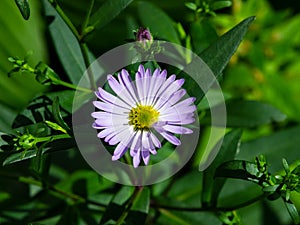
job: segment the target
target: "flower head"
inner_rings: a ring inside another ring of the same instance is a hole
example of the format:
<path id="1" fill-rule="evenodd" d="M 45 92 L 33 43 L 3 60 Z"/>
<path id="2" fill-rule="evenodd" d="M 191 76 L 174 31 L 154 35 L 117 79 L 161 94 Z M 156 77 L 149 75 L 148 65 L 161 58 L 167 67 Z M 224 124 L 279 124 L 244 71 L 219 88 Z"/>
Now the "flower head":
<path id="1" fill-rule="evenodd" d="M 140 42 L 152 41 L 153 39 L 153 38 L 150 32 L 147 28 L 143 28 L 141 27 L 136 33 L 136 40 Z"/>
<path id="2" fill-rule="evenodd" d="M 102 138 L 110 145 L 116 145 L 112 158 L 112 160 L 119 160 L 130 148 L 130 154 L 133 159 L 133 164 L 136 169 L 143 158 L 145 165 L 149 164 L 150 154 L 157 154 L 156 149 L 161 148 L 161 143 L 157 136 L 158 134 L 174 145 L 178 146 L 182 143 L 174 134 L 188 134 L 193 132 L 192 130 L 183 126 L 194 122 L 194 112 L 197 108 L 193 103 L 195 99 L 192 97 L 181 100 L 187 91 L 181 88 L 185 79 L 180 79 L 176 80 L 176 75 L 171 75 L 168 79 L 166 70 L 156 69 L 152 74 L 149 68 L 145 70 L 144 65 L 140 65 L 135 76 L 135 84 L 131 79 L 127 71 L 124 68 L 118 75 L 118 79 L 111 75 L 107 76 L 108 83 L 117 96 L 111 94 L 100 87 L 95 93 L 99 101 L 94 101 L 94 106 L 100 110 L 92 113 L 92 116 L 96 119 L 92 126 L 96 129 L 101 130 L 98 134 L 98 138 Z"/>

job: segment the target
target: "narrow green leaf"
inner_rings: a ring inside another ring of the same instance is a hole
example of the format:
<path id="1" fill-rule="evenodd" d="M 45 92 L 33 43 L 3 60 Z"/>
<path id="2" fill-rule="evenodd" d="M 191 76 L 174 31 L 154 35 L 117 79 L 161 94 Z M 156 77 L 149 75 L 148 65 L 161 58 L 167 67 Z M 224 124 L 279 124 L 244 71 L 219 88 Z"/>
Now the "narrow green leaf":
<path id="1" fill-rule="evenodd" d="M 58 125 L 60 125 L 65 131 L 69 132 L 71 130 L 68 125 L 67 125 L 63 119 L 62 115 L 61 114 L 59 103 L 59 101 L 58 97 L 56 97 L 53 102 L 52 106 L 53 116 Z"/>
<path id="2" fill-rule="evenodd" d="M 30 16 L 30 6 L 28 2 L 28 0 L 15 0 L 15 2 L 20 11 L 22 15 L 25 20 L 28 20 Z"/>
<path id="3" fill-rule="evenodd" d="M 50 121 L 45 121 L 45 122 L 47 125 L 48 126 L 53 129 L 59 131 L 64 132 L 62 133 L 67 133 L 67 131 L 56 123 L 54 123 Z"/>
<path id="4" fill-rule="evenodd" d="M 254 127 L 275 122 L 281 122 L 286 119 L 286 115 L 281 112 L 277 109 L 270 105 L 263 103 L 255 101 L 231 100 L 226 102 L 227 120 L 227 127 Z M 210 119 L 208 114 L 208 117 L 204 118 L 203 123 L 210 123 Z M 218 118 L 216 118 L 216 126 L 218 123 Z M 216 106 L 216 110 L 220 106 Z"/>
<path id="5" fill-rule="evenodd" d="M 284 157 L 282 160 L 283 167 L 287 175 L 288 174 L 290 173 L 290 169 L 287 161 Z"/>
<path id="6" fill-rule="evenodd" d="M 228 63 L 230 59 L 237 49 L 242 40 L 246 33 L 251 23 L 254 21 L 255 17 L 249 17 L 241 22 L 233 28 L 223 35 L 215 42 L 202 52 L 199 55 L 207 64 L 211 69 L 217 78 L 217 79 L 221 79 L 221 74 L 225 67 Z"/>
<path id="7" fill-rule="evenodd" d="M 224 138 L 221 148 L 213 162 L 204 172 L 203 177 L 202 203 L 207 206 L 216 206 L 218 196 L 225 182 L 225 179 L 221 178 L 214 180 L 216 170 L 223 162 L 233 160 L 239 148 L 240 139 L 243 131 L 239 130 L 234 130 L 227 134 Z"/>
<path id="8" fill-rule="evenodd" d="M 293 220 L 294 224 L 299 224 L 300 222 L 300 216 L 298 211 L 294 204 L 289 200 L 290 201 L 284 201 L 287 209 L 289 213 Z"/>
<path id="9" fill-rule="evenodd" d="M 153 4 L 149 2 L 139 2 L 138 7 L 138 14 L 144 26 L 149 28 L 153 36 L 157 38 L 166 40 L 175 43 L 179 44 L 180 43 L 180 39 L 177 32 L 175 24 L 167 14 L 159 8 L 157 7 Z"/>
<path id="10" fill-rule="evenodd" d="M 215 175 L 215 177 L 220 177 L 231 178 L 247 180 L 254 181 L 254 182 L 258 181 L 257 178 L 257 174 L 259 174 L 259 171 L 256 164 L 254 163 L 242 160 L 232 160 L 234 161 L 229 161 L 222 164 L 217 168 Z"/>
<path id="11" fill-rule="evenodd" d="M 20 152 L 14 153 L 10 155 L 4 160 L 3 165 L 3 166 L 14 163 L 29 159 L 35 157 L 37 153 L 37 151 L 36 149 L 32 149 L 30 150 L 26 150 L 26 152 L 22 151 Z"/>
<path id="12" fill-rule="evenodd" d="M 47 0 L 43 0 L 46 15 L 51 21 L 49 25 L 49 30 L 57 53 L 65 71 L 72 83 L 77 84 L 81 78 L 85 70 L 85 65 L 83 57 L 81 51 L 80 46 L 77 40 L 69 28 L 51 5 Z"/>
<path id="13" fill-rule="evenodd" d="M 197 55 L 206 63 L 211 70 L 215 76 L 218 81 L 222 78 L 222 72 L 228 63 L 230 59 L 235 52 L 242 40 L 246 32 L 250 25 L 253 21 L 255 17 L 249 17 L 237 25 L 226 33 L 220 37 L 207 48 Z M 198 76 L 202 81 L 202 87 L 207 88 L 204 90 L 200 89 L 196 82 L 188 76 L 185 80 L 185 87 L 188 87 L 189 93 L 192 96 L 196 96 L 197 98 L 195 104 L 199 103 L 206 93 L 205 92 L 215 83 L 215 79 L 207 79 L 200 71 L 193 69 L 193 61 L 188 65 L 192 71 L 190 71 L 194 76 Z M 182 77 L 185 74 L 182 72 Z M 158 21 L 155 22 L 159 23 Z"/>
<path id="14" fill-rule="evenodd" d="M 102 28 L 112 20 L 124 10 L 133 0 L 108 0 L 110 1 L 105 1 L 103 5 L 91 16 L 91 22 L 92 26 L 99 28 Z"/>

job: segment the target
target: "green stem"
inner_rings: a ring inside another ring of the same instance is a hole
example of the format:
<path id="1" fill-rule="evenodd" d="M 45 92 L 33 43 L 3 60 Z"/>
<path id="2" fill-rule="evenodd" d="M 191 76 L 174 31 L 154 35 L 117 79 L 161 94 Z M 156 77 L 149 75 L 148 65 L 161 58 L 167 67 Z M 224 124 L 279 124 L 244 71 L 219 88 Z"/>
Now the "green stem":
<path id="1" fill-rule="evenodd" d="M 71 138 L 71 136 L 67 134 L 59 134 L 61 135 L 56 135 L 44 137 L 35 137 L 35 143 L 37 143 L 51 141 L 62 139 Z"/>
<path id="2" fill-rule="evenodd" d="M 263 194 L 240 204 L 230 207 L 181 207 L 164 205 L 156 203 L 156 202 L 150 205 L 155 208 L 172 210 L 177 211 L 199 212 L 209 212 L 228 211 L 234 211 L 239 209 L 250 205 L 264 198 L 266 196 Z"/>
<path id="3" fill-rule="evenodd" d="M 125 220 L 134 202 L 142 191 L 143 189 L 143 187 L 137 187 L 136 185 L 134 192 L 131 197 L 127 204 L 126 205 L 125 209 L 119 218 L 116 222 L 115 225 L 119 225 L 124 224 L 124 220 Z"/>
<path id="4" fill-rule="evenodd" d="M 52 81 L 57 85 L 61 85 L 72 89 L 77 90 L 88 93 L 90 93 L 93 91 L 91 90 L 83 87 L 77 86 L 72 84 L 61 80 L 55 79 L 52 78 Z"/>
<path id="5" fill-rule="evenodd" d="M 95 0 L 91 0 L 91 3 L 87 14 L 83 24 L 82 26 L 82 30 L 81 31 L 82 35 L 81 39 L 83 40 L 85 36 L 85 35 L 89 34 L 86 31 L 86 29 L 88 26 L 91 14 L 94 6 Z"/>
<path id="6" fill-rule="evenodd" d="M 84 59 L 85 67 L 88 68 L 90 64 L 90 62 L 88 54 L 88 49 L 86 45 L 86 44 L 82 38 L 82 35 L 80 34 L 79 33 L 74 25 L 68 17 L 63 11 L 56 1 L 50 0 L 48 0 L 53 7 L 54 7 L 57 12 L 61 17 L 70 29 L 76 38 L 80 46 L 81 51 Z M 92 74 L 88 69 L 88 75 L 90 82 L 91 88 L 94 90 L 96 90 L 96 85 Z"/>
<path id="7" fill-rule="evenodd" d="M 78 41 L 79 40 L 81 39 L 80 35 L 77 30 L 73 23 L 71 21 L 61 8 L 57 2 L 55 1 L 48 0 L 50 4 L 54 7 L 57 12 L 64 21 L 66 24 L 70 29 Z"/>

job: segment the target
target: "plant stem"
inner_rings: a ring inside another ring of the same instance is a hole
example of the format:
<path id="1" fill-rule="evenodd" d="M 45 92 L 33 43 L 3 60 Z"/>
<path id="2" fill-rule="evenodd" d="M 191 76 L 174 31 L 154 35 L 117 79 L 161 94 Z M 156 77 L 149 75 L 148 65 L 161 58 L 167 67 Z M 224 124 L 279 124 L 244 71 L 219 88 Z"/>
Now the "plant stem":
<path id="1" fill-rule="evenodd" d="M 86 33 L 86 29 L 88 26 L 91 14 L 94 6 L 95 0 L 91 0 L 91 3 L 87 14 L 83 24 L 82 26 L 82 30 L 81 31 L 82 35 L 81 39 L 83 40 L 85 36 L 86 35 L 89 33 Z"/>
<path id="2" fill-rule="evenodd" d="M 260 200 L 266 196 L 263 194 L 240 204 L 234 205 L 236 206 L 226 207 L 184 207 L 170 206 L 166 205 L 158 204 L 155 202 L 150 205 L 155 208 L 172 210 L 177 211 L 199 212 L 204 212 L 202 211 L 209 212 L 228 211 L 232 211 L 237 210 L 244 207 L 248 206 Z"/>
<path id="3" fill-rule="evenodd" d="M 88 49 L 86 45 L 86 44 L 82 38 L 83 37 L 82 34 L 80 34 L 74 25 L 68 17 L 61 8 L 56 1 L 47 0 L 50 2 L 50 3 L 55 9 L 60 16 L 64 21 L 66 24 L 70 29 L 79 43 L 83 58 L 84 59 L 85 67 L 88 68 L 90 64 L 90 62 L 88 54 Z M 93 75 L 88 69 L 88 75 L 91 87 L 94 90 L 96 90 L 96 85 L 93 76 Z M 89 13 L 91 13 L 90 10 Z"/>
<path id="4" fill-rule="evenodd" d="M 70 29 L 76 38 L 78 40 L 82 39 L 81 38 L 79 33 L 74 25 L 68 17 L 64 12 L 56 1 L 54 1 L 48 0 L 50 4 L 54 7 L 57 12 L 64 21 L 66 24 Z"/>
<path id="5" fill-rule="evenodd" d="M 71 138 L 71 136 L 67 134 L 59 134 L 61 135 L 56 135 L 44 137 L 36 137 L 35 140 L 36 143 L 44 142 L 48 141 L 52 141 L 62 139 Z"/>
<path id="6" fill-rule="evenodd" d="M 127 204 L 126 205 L 125 209 L 122 213 L 118 220 L 116 221 L 115 225 L 119 225 L 124 224 L 124 220 L 125 220 L 134 202 L 142 191 L 143 189 L 143 187 L 136 186 L 134 192 L 131 197 Z"/>
<path id="7" fill-rule="evenodd" d="M 72 84 L 61 80 L 56 80 L 52 79 L 53 82 L 55 82 L 55 84 L 60 85 L 76 90 L 82 91 L 87 93 L 91 93 L 93 91 L 91 90 L 90 89 L 78 86 Z"/>
<path id="8" fill-rule="evenodd" d="M 0 176 L 6 177 L 26 184 L 33 185 L 50 190 L 50 191 L 61 195 L 68 198 L 72 199 L 73 201 L 91 204 L 99 206 L 104 212 L 106 205 L 93 201 L 78 195 L 64 191 L 55 187 L 56 186 L 48 186 L 44 187 L 42 182 L 39 181 L 30 177 L 26 177 L 13 175 L 11 174 L 7 174 L 2 171 L 0 171 Z"/>

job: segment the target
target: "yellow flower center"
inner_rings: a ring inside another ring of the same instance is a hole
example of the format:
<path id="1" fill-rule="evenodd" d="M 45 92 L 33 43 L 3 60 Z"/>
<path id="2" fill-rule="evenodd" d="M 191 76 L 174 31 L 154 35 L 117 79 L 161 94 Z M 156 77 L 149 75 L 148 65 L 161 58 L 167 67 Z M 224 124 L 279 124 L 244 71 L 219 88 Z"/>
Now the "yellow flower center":
<path id="1" fill-rule="evenodd" d="M 137 130 L 149 130 L 153 123 L 157 122 L 158 120 L 159 114 L 160 113 L 151 106 L 147 106 L 139 105 L 137 107 L 132 109 L 129 114 L 129 124 L 134 126 L 134 129 Z"/>

